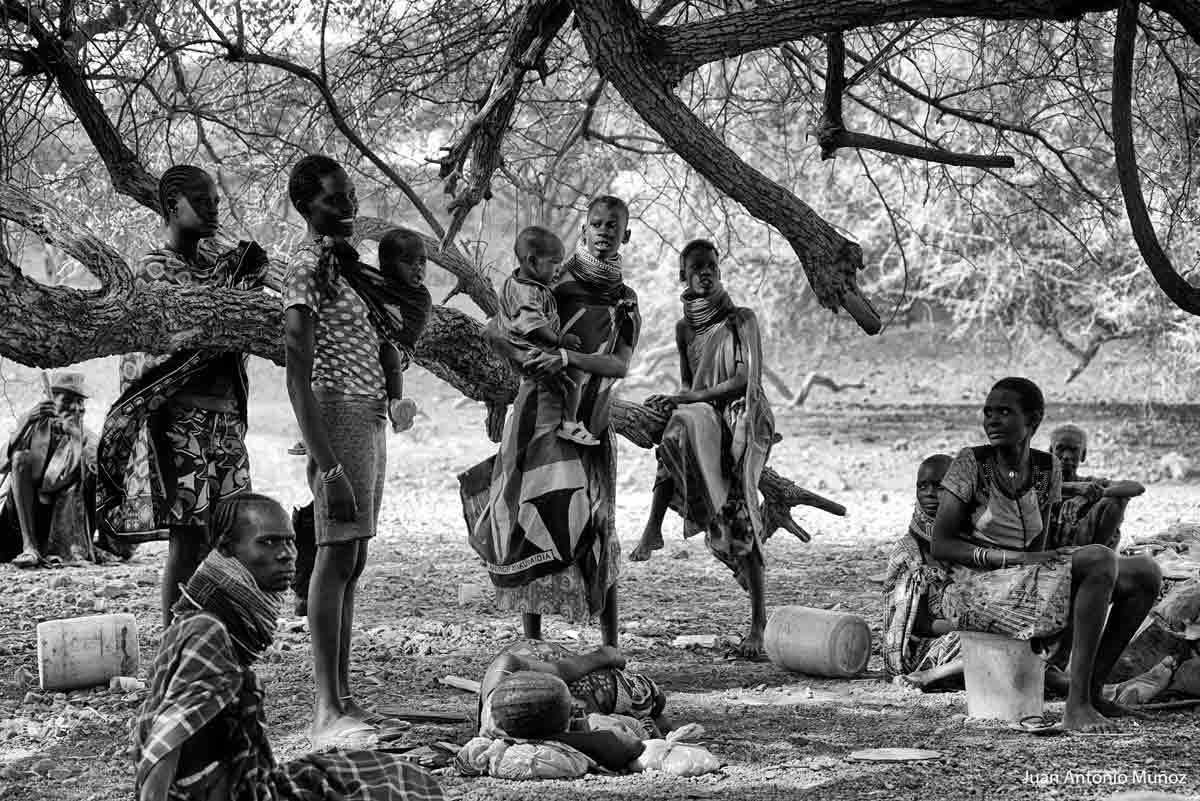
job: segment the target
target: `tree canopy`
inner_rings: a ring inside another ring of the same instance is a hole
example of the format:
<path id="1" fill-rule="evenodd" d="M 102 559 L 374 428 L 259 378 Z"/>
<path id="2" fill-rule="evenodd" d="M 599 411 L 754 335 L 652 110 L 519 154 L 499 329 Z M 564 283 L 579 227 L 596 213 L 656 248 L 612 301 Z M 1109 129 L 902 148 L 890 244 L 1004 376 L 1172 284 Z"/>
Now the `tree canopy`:
<path id="1" fill-rule="evenodd" d="M 588 196 L 611 190 L 627 196 L 660 261 L 693 235 L 715 237 L 783 328 L 807 298 L 849 314 L 872 334 L 896 308 L 922 298 L 949 306 L 963 325 L 991 315 L 1037 325 L 1087 361 L 1104 342 L 1120 337 L 1191 335 L 1185 320 L 1200 304 L 1185 276 L 1197 261 L 1194 145 L 1200 121 L 1195 79 L 1200 5 L 1193 0 L 1146 2 L 835 0 L 827 3 L 591 0 L 348 2 L 328 0 L 191 0 L 185 3 L 2 0 L 0 217 L 7 218 L 0 281 L 6 309 L 0 352 L 25 364 L 52 365 L 130 349 L 162 350 L 183 345 L 238 347 L 278 359 L 278 303 L 268 296 L 133 287 L 122 256 L 145 248 L 156 227 L 155 174 L 169 163 L 197 162 L 218 176 L 233 236 L 254 237 L 283 257 L 301 231 L 284 193 L 287 170 L 304 152 L 328 152 L 351 167 L 364 198 L 363 236 L 400 222 L 422 229 L 458 293 L 489 314 L 495 311 L 494 280 L 516 225 L 539 220 L 571 236 Z M 512 392 L 512 376 L 486 352 L 471 317 L 440 306 L 417 359 L 472 397 L 501 403 Z M 42 286 L 21 271 L 33 243 L 50 241 L 90 269 L 99 289 Z M 663 298 L 673 297 L 671 269 L 636 276 Z"/>

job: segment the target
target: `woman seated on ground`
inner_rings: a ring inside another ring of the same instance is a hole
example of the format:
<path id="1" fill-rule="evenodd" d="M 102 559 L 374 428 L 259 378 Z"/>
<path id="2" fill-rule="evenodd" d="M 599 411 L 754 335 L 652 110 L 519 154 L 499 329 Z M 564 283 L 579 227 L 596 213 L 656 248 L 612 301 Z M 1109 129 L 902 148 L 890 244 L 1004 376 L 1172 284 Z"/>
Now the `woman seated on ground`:
<path id="1" fill-rule="evenodd" d="M 497 726 L 491 705 L 493 693 L 515 674 L 529 670 L 556 676 L 566 683 L 572 699 L 571 719 L 569 730 L 553 737 L 587 754 L 606 767 L 620 769 L 641 753 L 640 740 L 661 737 L 672 728 L 664 713 L 666 697 L 653 680 L 644 675 L 625 670 L 626 660 L 618 649 L 607 645 L 585 654 L 575 654 L 558 644 L 539 640 L 519 640 L 503 649 L 488 667 L 480 687 L 479 736 L 491 738 L 518 736 Z M 611 736 L 611 732 L 589 731 L 588 715 L 621 716 L 640 729 L 638 740 Z"/>
<path id="2" fill-rule="evenodd" d="M 1044 398 L 1039 388 L 1027 379 L 1007 377 L 995 383 L 983 407 L 983 423 L 989 444 L 961 450 L 943 479 L 941 501 L 933 527 L 932 557 L 953 564 L 943 599 L 943 613 L 957 629 L 998 634 L 1021 640 L 1044 641 L 1072 628 L 1072 655 L 1063 728 L 1075 730 L 1111 730 L 1114 726 L 1105 715 L 1121 714 L 1121 708 L 1100 698 L 1103 681 L 1153 605 L 1161 583 L 1159 568 L 1148 557 L 1118 557 L 1111 549 L 1096 545 L 1045 550 L 1050 505 L 1061 498 L 1061 467 L 1051 454 L 1030 448 L 1031 440 L 1044 416 Z"/>

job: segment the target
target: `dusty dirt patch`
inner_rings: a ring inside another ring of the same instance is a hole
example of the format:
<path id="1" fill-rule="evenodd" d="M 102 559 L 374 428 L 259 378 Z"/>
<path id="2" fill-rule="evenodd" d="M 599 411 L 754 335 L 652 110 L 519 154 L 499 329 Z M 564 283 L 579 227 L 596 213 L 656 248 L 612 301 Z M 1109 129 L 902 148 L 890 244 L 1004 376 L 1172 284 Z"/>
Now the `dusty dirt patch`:
<path id="1" fill-rule="evenodd" d="M 673 718 L 704 724 L 707 744 L 727 765 L 719 775 L 686 780 L 650 776 L 594 777 L 574 782 L 514 783 L 443 776 L 452 796 L 467 799 L 723 799 L 812 797 L 826 799 L 1095 798 L 1157 777 L 1186 775 L 1182 784 L 1156 789 L 1200 793 L 1197 715 L 1167 714 L 1111 738 L 1035 738 L 965 719 L 962 693 L 923 695 L 891 686 L 878 678 L 838 681 L 789 674 L 767 663 L 740 663 L 717 651 L 672 648 L 678 634 L 740 635 L 748 623 L 748 602 L 722 566 L 705 553 L 702 542 L 684 542 L 672 521 L 666 548 L 647 564 L 623 564 L 621 594 L 624 646 L 634 668 L 652 672 L 670 693 Z M 421 418 L 413 432 L 393 439 L 383 532 L 374 544 L 359 607 L 354 680 L 369 703 L 474 713 L 474 697 L 438 684 L 444 674 L 478 676 L 499 646 L 518 635 L 518 619 L 494 610 L 489 596 L 459 605 L 459 589 L 487 581 L 464 536 L 454 474 L 490 453 L 482 433 L 482 407 L 455 404 L 449 391 L 427 378 L 412 381 L 412 391 L 438 418 Z M 768 602 L 844 609 L 864 615 L 878 632 L 882 599 L 870 577 L 882 571 L 888 547 L 908 521 L 913 465 L 930 452 L 956 450 L 979 439 L 975 406 L 837 404 L 823 401 L 804 411 L 779 414 L 782 441 L 771 462 L 780 470 L 842 502 L 851 510 L 844 520 L 814 512 L 801 517 L 815 539 L 808 545 L 783 534 L 769 543 Z M 133 772 L 126 751 L 128 727 L 141 693 L 115 694 L 103 690 L 51 695 L 31 691 L 27 681 L 36 679 L 34 628 L 39 620 L 104 610 L 134 612 L 141 628 L 143 666 L 149 664 L 159 637 L 157 579 L 163 548 L 150 545 L 126 565 L 23 572 L 0 565 L 0 798 L 75 801 L 130 798 Z M 1196 441 L 1200 418 L 1189 408 L 1156 409 L 1152 420 L 1133 407 L 1054 406 L 1047 424 L 1071 419 L 1092 430 L 1095 468 L 1129 477 L 1149 477 L 1162 453 Z M 302 753 L 311 696 L 308 636 L 302 621 L 290 618 L 262 666 L 273 742 L 281 759 Z M 302 464 L 284 452 L 295 438 L 286 404 L 279 398 L 254 407 L 251 445 L 257 486 L 289 503 L 303 503 Z M 1127 537 L 1196 516 L 1194 483 L 1157 483 L 1129 509 Z M 618 514 L 623 546 L 633 545 L 648 507 L 653 461 L 651 454 L 623 445 Z M 854 749 L 886 746 L 932 748 L 946 754 L 939 762 L 871 766 L 845 760 Z M 580 645 L 597 644 L 598 630 L 550 619 L 546 635 Z M 411 739 L 466 741 L 465 726 L 416 726 Z M 1041 774 L 1057 774 L 1059 784 L 1032 784 Z M 870 668 L 880 668 L 877 646 Z"/>

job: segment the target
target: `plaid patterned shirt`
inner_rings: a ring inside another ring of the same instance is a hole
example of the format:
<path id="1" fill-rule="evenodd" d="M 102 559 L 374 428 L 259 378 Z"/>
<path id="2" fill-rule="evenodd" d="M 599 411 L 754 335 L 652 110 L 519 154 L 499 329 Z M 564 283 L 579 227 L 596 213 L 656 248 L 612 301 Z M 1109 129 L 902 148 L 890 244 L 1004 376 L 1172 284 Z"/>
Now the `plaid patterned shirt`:
<path id="1" fill-rule="evenodd" d="M 238 662 L 226 626 L 210 612 L 181 613 L 164 634 L 154 666 L 150 690 L 140 710 L 133 734 L 136 751 L 138 791 L 155 765 L 177 748 L 181 748 L 208 723 L 218 720 L 232 725 L 226 754 L 186 776 L 176 776 L 169 796 L 173 801 L 193 798 L 193 787 L 203 787 L 216 774 L 226 771 L 231 787 L 231 801 L 444 801 L 443 793 L 435 778 L 420 768 L 391 754 L 371 751 L 340 751 L 311 755 L 277 766 L 265 736 L 261 695 L 254 672 Z"/>

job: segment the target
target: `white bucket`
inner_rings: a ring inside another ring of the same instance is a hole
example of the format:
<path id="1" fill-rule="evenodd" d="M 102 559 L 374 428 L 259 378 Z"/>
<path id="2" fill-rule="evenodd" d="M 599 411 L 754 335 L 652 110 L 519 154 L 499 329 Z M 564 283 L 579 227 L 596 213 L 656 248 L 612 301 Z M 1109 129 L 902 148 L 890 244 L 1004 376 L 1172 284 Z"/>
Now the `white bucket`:
<path id="1" fill-rule="evenodd" d="M 964 676 L 967 698 L 967 712 L 970 717 L 1016 721 L 1026 717 L 1041 715 L 1043 711 L 1044 689 L 1044 663 L 1032 650 L 1028 642 L 1001 635 L 964 631 L 959 633 L 964 664 Z"/>
<path id="2" fill-rule="evenodd" d="M 37 625 L 37 651 L 41 690 L 63 691 L 108 684 L 114 676 L 136 676 L 139 669 L 139 649 L 137 627 L 134 614 L 118 613 L 45 621 Z"/>

